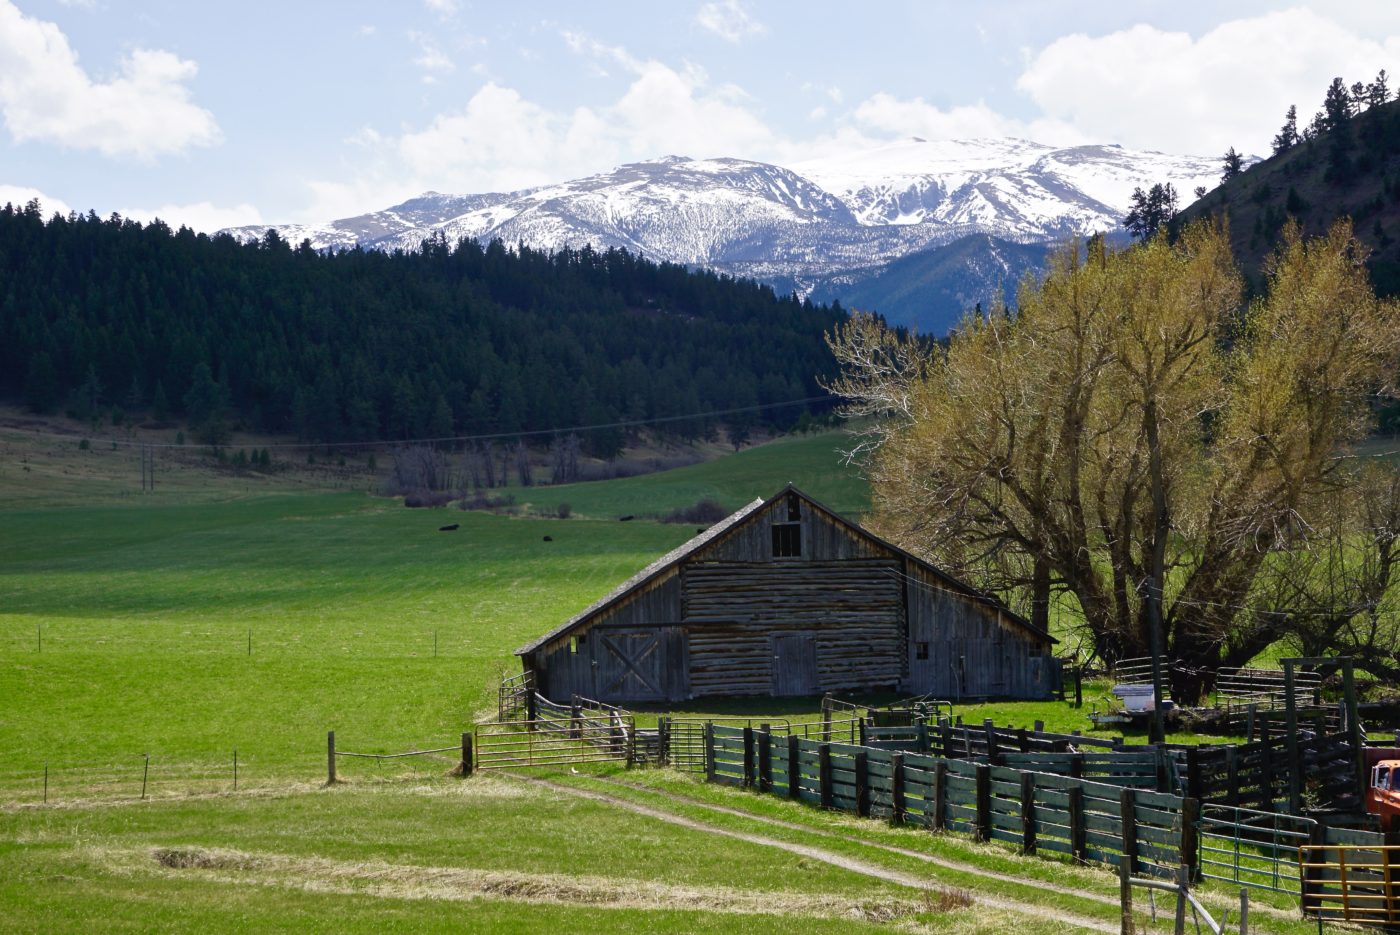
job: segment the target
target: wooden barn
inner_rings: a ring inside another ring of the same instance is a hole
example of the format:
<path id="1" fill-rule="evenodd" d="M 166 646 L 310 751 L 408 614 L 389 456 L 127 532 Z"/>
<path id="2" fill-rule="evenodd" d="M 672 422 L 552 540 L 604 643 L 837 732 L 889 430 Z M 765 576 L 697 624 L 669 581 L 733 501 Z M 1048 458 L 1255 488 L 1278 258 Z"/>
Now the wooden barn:
<path id="1" fill-rule="evenodd" d="M 563 702 L 575 694 L 612 703 L 680 701 L 701 697 L 814 695 L 821 693 L 890 690 L 948 698 L 991 697 L 1034 699 L 1049 697 L 1053 679 L 1052 638 L 1001 603 L 833 512 L 790 485 L 771 498 L 753 502 L 657 560 L 585 610 L 516 652 L 543 695 Z"/>

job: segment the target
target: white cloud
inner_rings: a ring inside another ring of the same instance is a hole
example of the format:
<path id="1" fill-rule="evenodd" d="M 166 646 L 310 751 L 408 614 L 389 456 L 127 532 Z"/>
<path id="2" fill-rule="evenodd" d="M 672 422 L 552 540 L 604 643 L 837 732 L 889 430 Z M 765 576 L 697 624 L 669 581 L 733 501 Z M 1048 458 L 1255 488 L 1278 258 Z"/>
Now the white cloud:
<path id="1" fill-rule="evenodd" d="M 158 218 L 174 230 L 184 225 L 196 231 L 211 233 L 224 228 L 260 224 L 264 223 L 263 217 L 256 207 L 245 203 L 227 207 L 219 207 L 208 201 L 186 204 L 169 204 L 150 209 L 126 208 L 118 211 L 122 216 L 147 223 Z"/>
<path id="2" fill-rule="evenodd" d="M 4 184 L 0 184 L 0 206 L 10 204 L 18 208 L 25 206 L 32 200 L 38 199 L 41 205 L 41 210 L 45 219 L 51 217 L 55 212 L 66 215 L 71 211 L 70 205 L 58 199 L 46 195 L 37 189 L 30 187 Z"/>
<path id="3" fill-rule="evenodd" d="M 410 31 L 409 37 L 418 47 L 418 53 L 413 62 L 423 71 L 422 80 L 426 83 L 435 83 L 439 77 L 455 71 L 455 62 L 441 50 L 432 37 L 422 33 Z"/>
<path id="4" fill-rule="evenodd" d="M 424 0 L 424 4 L 428 9 L 444 19 L 454 16 L 458 10 L 457 0 Z"/>
<path id="5" fill-rule="evenodd" d="M 852 113 L 853 122 L 862 130 L 886 138 L 918 137 L 934 140 L 1011 137 L 1025 138 L 1053 145 L 1072 145 L 1088 141 L 1075 128 L 1055 121 L 1041 120 L 1026 122 L 1006 117 L 981 102 L 944 109 L 928 103 L 921 98 L 902 99 L 880 91 L 861 102 Z"/>
<path id="6" fill-rule="evenodd" d="M 1017 84 L 1050 117 L 1072 124 L 1079 132 L 1096 140 L 1165 151 L 1215 154 L 1233 146 L 1242 151 L 1265 154 L 1289 104 L 1297 104 L 1304 121 L 1318 108 L 1328 81 L 1339 74 L 1349 83 L 1370 80 L 1378 70 L 1400 57 L 1400 36 L 1373 38 L 1374 32 L 1357 33 L 1311 10 L 1296 8 L 1223 23 L 1197 38 L 1143 24 L 1096 38 L 1080 34 L 1062 37 L 1032 56 Z"/>
<path id="7" fill-rule="evenodd" d="M 370 24 L 363 24 L 358 29 L 358 34 L 362 37 L 374 37 L 377 33 L 377 26 Z"/>
<path id="8" fill-rule="evenodd" d="M 52 143 L 78 149 L 94 149 L 108 156 L 129 156 L 144 160 L 220 142 L 221 133 L 211 112 L 192 103 L 187 83 L 195 77 L 197 65 L 164 50 L 135 49 L 121 61 L 119 77 L 95 83 L 78 63 L 77 56 L 56 24 L 25 16 L 8 0 L 0 0 L 0 113 L 15 141 Z"/>
<path id="9" fill-rule="evenodd" d="M 748 38 L 760 35 L 766 32 L 766 26 L 755 19 L 738 0 L 717 0 L 703 4 L 696 13 L 695 22 L 704 29 L 731 43 L 736 43 Z"/>

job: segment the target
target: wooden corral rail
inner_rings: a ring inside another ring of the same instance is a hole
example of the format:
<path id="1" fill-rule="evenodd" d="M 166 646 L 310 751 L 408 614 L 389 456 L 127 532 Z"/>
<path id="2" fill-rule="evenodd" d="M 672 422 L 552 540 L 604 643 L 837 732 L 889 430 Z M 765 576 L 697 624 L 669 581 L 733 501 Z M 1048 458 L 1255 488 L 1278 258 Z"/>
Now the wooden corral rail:
<path id="1" fill-rule="evenodd" d="M 570 720 L 551 718 L 478 725 L 475 746 L 475 768 L 481 770 L 603 762 L 621 762 L 629 765 L 635 761 L 636 733 L 634 719 L 629 715 L 613 715 L 606 717 L 580 716 Z"/>
<path id="2" fill-rule="evenodd" d="M 1306 733 L 1291 739 L 1284 736 L 1238 745 L 1187 748 L 1178 758 L 1186 773 L 1186 793 L 1205 802 L 1256 809 L 1267 813 L 1287 808 L 1306 790 L 1324 802 L 1357 807 L 1354 753 L 1348 735 Z M 1292 765 L 1291 746 L 1296 748 L 1297 766 Z"/>
<path id="3" fill-rule="evenodd" d="M 530 699 L 535 696 L 535 687 L 533 673 L 526 671 L 514 676 L 503 678 L 498 688 L 498 720 L 503 722 L 529 716 L 528 711 Z"/>
<path id="4" fill-rule="evenodd" d="M 1359 844 L 1313 844 L 1299 848 L 1299 865 L 1302 871 L 1302 911 L 1320 918 L 1387 926 L 1400 924 L 1400 847 Z"/>
<path id="5" fill-rule="evenodd" d="M 659 719 L 659 730 L 667 741 L 665 759 L 668 765 L 679 770 L 699 773 L 707 771 L 707 725 L 758 729 L 772 734 L 785 736 L 792 733 L 793 728 L 788 720 L 779 718 L 731 716 L 727 717 L 668 717 Z"/>
<path id="6" fill-rule="evenodd" d="M 1275 708 L 1284 708 L 1287 680 L 1284 670 L 1247 668 L 1221 669 L 1216 680 L 1217 701 L 1232 706 L 1254 703 Z M 1321 674 L 1314 671 L 1300 670 L 1293 673 L 1293 692 L 1297 705 L 1320 705 Z"/>
<path id="7" fill-rule="evenodd" d="M 1170 794 L 1129 788 L 1067 776 L 1040 774 L 991 764 L 818 741 L 717 725 L 709 730 L 711 752 L 707 778 L 718 783 L 743 786 L 829 808 L 942 830 L 963 831 L 983 840 L 999 840 L 1018 845 L 1026 854 L 1045 849 L 1117 866 L 1127 854 L 1132 871 L 1169 876 L 1181 862 L 1195 863 L 1195 803 Z"/>

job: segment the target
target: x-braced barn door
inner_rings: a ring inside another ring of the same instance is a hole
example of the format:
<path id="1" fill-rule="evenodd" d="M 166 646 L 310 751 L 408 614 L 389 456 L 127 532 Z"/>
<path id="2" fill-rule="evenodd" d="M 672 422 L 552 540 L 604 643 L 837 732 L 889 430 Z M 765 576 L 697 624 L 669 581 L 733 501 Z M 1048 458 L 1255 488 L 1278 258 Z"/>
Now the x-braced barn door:
<path id="1" fill-rule="evenodd" d="M 666 699 L 666 687 L 663 680 L 665 647 L 661 628 L 633 630 L 597 631 L 598 639 L 595 650 L 596 684 L 600 699 L 610 701 L 616 700 L 641 701 Z"/>
<path id="2" fill-rule="evenodd" d="M 772 692 L 774 696 L 803 696 L 816 694 L 818 690 L 817 656 L 815 636 L 811 634 L 775 634 L 772 638 L 773 653 Z"/>

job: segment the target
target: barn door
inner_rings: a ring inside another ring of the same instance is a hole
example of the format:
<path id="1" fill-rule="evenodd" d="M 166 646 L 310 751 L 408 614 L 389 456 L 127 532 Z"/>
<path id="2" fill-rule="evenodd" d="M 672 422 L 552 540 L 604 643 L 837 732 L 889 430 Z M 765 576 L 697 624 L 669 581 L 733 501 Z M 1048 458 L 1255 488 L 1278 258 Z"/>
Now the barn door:
<path id="1" fill-rule="evenodd" d="M 772 695 L 777 696 L 803 696 L 816 694 L 818 690 L 817 658 L 815 637 L 810 634 L 775 634 L 772 638 L 773 658 L 772 681 Z"/>
<path id="2" fill-rule="evenodd" d="M 594 653 L 596 690 L 601 701 L 641 701 L 664 700 L 666 696 L 663 681 L 663 644 L 660 627 L 634 630 L 596 630 L 597 640 Z"/>
<path id="3" fill-rule="evenodd" d="M 599 701 L 642 701 L 683 700 L 688 697 L 688 640 L 684 629 L 678 626 L 654 626 L 639 628 L 596 631 L 596 642 L 593 652 L 594 683 Z"/>

